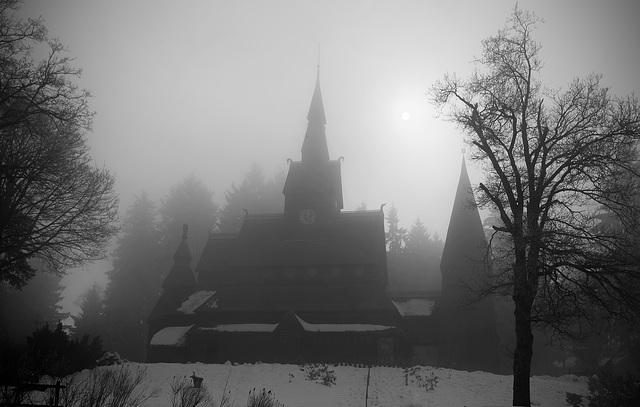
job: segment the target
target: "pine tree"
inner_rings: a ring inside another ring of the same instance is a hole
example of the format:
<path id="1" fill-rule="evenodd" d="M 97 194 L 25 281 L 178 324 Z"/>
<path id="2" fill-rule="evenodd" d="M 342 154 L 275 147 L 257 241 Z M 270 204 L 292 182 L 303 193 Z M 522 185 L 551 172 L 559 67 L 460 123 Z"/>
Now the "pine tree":
<path id="1" fill-rule="evenodd" d="M 355 210 L 358 211 L 362 211 L 367 210 L 367 205 L 365 201 L 361 201 L 361 203 L 357 206 Z"/>
<path id="2" fill-rule="evenodd" d="M 401 254 L 406 243 L 407 235 L 407 229 L 399 226 L 398 210 L 393 203 L 387 213 L 388 230 L 386 234 L 386 240 L 389 252 L 393 254 Z"/>
<path id="3" fill-rule="evenodd" d="M 419 253 L 423 252 L 425 253 L 429 251 L 432 244 L 432 240 L 425 225 L 423 223 L 418 216 L 414 222 L 407 236 L 406 241 L 406 251 L 409 253 Z"/>
<path id="4" fill-rule="evenodd" d="M 60 283 L 61 277 L 47 273 L 38 272 L 22 289 L 17 289 L 6 283 L 0 283 L 0 343 L 21 344 L 29 334 L 46 323 L 53 324 L 64 318 L 59 304 L 62 299 L 62 287 Z M 38 271 L 39 267 L 36 263 L 31 266 Z"/>
<path id="5" fill-rule="evenodd" d="M 218 217 L 217 219 L 218 207 L 213 198 L 213 192 L 207 188 L 203 182 L 192 175 L 171 188 L 169 195 L 163 200 L 159 211 L 161 218 L 160 231 L 162 235 L 162 242 L 164 253 L 165 266 L 164 273 L 168 272 L 172 264 L 172 257 L 181 240 L 184 224 L 189 225 L 189 243 L 195 262 L 199 258 L 208 238 L 209 233 L 217 229 Z"/>
<path id="6" fill-rule="evenodd" d="M 156 217 L 155 206 L 144 192 L 129 209 L 123 225 L 123 234 L 119 239 L 113 255 L 113 270 L 109 272 L 109 282 L 105 293 L 104 310 L 106 328 L 104 337 L 105 349 L 118 352 L 122 357 L 136 361 L 144 361 L 147 329 L 146 322 L 149 314 L 159 297 L 161 290 L 162 274 L 167 272 L 162 261 L 162 250 Z"/>
<path id="7" fill-rule="evenodd" d="M 236 187 L 233 183 L 230 189 L 226 191 L 225 196 L 226 203 L 220 213 L 220 231 L 225 232 L 236 232 L 240 229 L 245 210 L 251 213 L 275 213 L 282 212 L 284 207 L 284 197 L 282 193 L 285 179 L 284 173 L 279 173 L 271 180 L 265 182 L 265 176 L 261 167 L 254 162 L 247 173 L 240 187 Z"/>
<path id="8" fill-rule="evenodd" d="M 103 329 L 103 307 L 104 307 L 101 287 L 95 284 L 80 297 L 80 315 L 71 317 L 74 321 L 74 325 L 70 330 L 74 337 L 82 339 L 84 335 L 94 336 L 101 336 L 104 334 Z"/>

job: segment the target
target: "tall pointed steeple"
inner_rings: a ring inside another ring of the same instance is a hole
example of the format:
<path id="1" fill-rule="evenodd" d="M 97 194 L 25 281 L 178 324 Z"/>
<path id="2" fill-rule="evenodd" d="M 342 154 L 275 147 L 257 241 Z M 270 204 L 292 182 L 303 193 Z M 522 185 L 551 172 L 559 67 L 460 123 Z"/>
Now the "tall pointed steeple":
<path id="1" fill-rule="evenodd" d="M 440 266 L 442 275 L 442 293 L 439 302 L 440 315 L 439 344 L 439 365 L 462 370 L 481 370 L 495 373 L 499 372 L 498 338 L 496 328 L 494 301 L 491 296 L 478 300 L 475 290 L 487 276 L 490 270 L 486 260 L 487 243 L 465 163 L 463 158 L 460 176 Z"/>
<path id="2" fill-rule="evenodd" d="M 486 240 L 475 198 L 472 189 L 465 161 L 463 156 L 460 175 L 442 257 L 441 267 L 444 284 L 445 273 L 459 274 L 455 278 L 463 278 L 462 273 L 470 273 L 469 266 L 470 259 L 477 262 L 483 261 L 486 249 Z"/>
<path id="3" fill-rule="evenodd" d="M 338 215 L 343 207 L 342 186 L 340 165 L 340 160 L 334 161 L 330 160 L 325 129 L 326 120 L 321 89 L 318 63 L 318 68 L 315 87 L 307 117 L 308 123 L 301 151 L 302 155 L 301 161 L 291 161 L 284 187 L 285 203 L 284 211 L 289 234 L 292 236 L 301 231 L 305 233 L 314 233 L 328 223 L 332 217 Z"/>
<path id="4" fill-rule="evenodd" d="M 308 114 L 308 125 L 301 151 L 302 153 L 302 162 L 315 163 L 325 163 L 329 161 L 329 156 L 325 131 L 326 120 L 320 84 L 320 67 L 318 64 L 317 69 L 317 79 Z"/>

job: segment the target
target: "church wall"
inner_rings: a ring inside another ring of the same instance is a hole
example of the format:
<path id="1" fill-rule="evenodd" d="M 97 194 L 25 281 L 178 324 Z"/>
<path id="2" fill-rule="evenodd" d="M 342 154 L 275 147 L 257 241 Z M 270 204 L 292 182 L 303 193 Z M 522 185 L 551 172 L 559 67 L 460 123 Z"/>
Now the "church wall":
<path id="1" fill-rule="evenodd" d="M 271 333 L 244 333 L 200 333 L 191 337 L 190 342 L 192 360 L 207 363 L 225 363 L 228 361 L 242 363 L 247 363 L 259 361 L 266 362 L 275 362 L 275 346 Z"/>
<path id="2" fill-rule="evenodd" d="M 151 346 L 147 348 L 146 362 L 151 363 L 157 363 L 161 362 L 168 363 L 183 363 L 190 360 L 190 349 L 187 347 L 156 346 Z"/>

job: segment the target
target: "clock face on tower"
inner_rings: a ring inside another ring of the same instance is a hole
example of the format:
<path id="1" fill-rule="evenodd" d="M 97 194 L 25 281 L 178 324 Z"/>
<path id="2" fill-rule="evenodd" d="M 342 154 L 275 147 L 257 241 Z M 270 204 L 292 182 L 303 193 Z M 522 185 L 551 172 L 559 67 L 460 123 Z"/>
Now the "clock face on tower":
<path id="1" fill-rule="evenodd" d="M 314 223 L 316 219 L 316 213 L 314 210 L 310 209 L 303 209 L 300 213 L 299 217 L 300 223 L 308 225 Z"/>

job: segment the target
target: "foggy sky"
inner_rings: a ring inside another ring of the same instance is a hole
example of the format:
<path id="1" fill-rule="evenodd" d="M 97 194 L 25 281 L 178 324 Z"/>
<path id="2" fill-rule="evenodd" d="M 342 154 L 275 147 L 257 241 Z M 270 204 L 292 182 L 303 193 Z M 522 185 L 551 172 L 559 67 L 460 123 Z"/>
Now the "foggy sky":
<path id="1" fill-rule="evenodd" d="M 481 52 L 480 41 L 501 29 L 516 2 L 505 0 L 487 2 L 471 1 L 254 1 L 208 0 L 179 3 L 172 1 L 29 1 L 22 9 L 23 16 L 43 16 L 51 36 L 61 39 L 84 72 L 79 84 L 92 92 L 91 108 L 97 112 L 92 133 L 87 136 L 94 159 L 116 175 L 122 213 L 143 190 L 157 202 L 167 194 L 171 186 L 193 173 L 213 189 L 215 201 L 221 205 L 230 182 L 240 183 L 252 160 L 262 164 L 267 176 L 286 169 L 286 158 L 299 159 L 309 105 L 315 83 L 318 47 L 320 43 L 321 84 L 327 121 L 326 131 L 331 158 L 345 157 L 342 169 L 345 210 L 353 209 L 363 200 L 372 210 L 384 203 L 397 205 L 402 223 L 408 228 L 418 215 L 430 231 L 445 237 L 460 167 L 462 138 L 455 126 L 440 119 L 424 94 L 432 83 L 449 71 L 465 78 L 472 70 L 471 60 Z M 632 1 L 518 1 L 519 7 L 533 11 L 545 20 L 533 34 L 543 46 L 541 53 L 545 66 L 541 76 L 546 86 L 555 88 L 593 72 L 604 74 L 603 83 L 616 94 L 640 93 L 639 5 Z M 103 284 L 110 262 L 103 262 L 65 280 L 83 291 L 97 275 Z M 482 175 L 470 168 L 471 182 L 478 183 Z M 74 297 L 67 289 L 66 311 Z M 402 112 L 410 113 L 410 120 L 402 121 Z"/>

